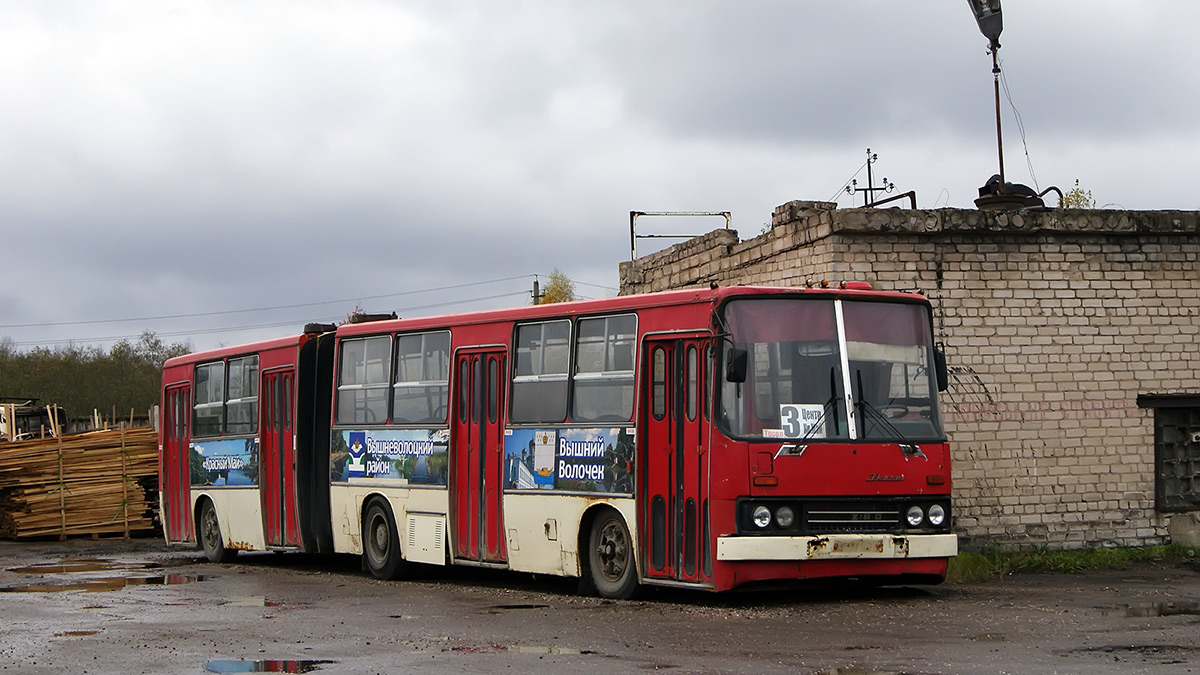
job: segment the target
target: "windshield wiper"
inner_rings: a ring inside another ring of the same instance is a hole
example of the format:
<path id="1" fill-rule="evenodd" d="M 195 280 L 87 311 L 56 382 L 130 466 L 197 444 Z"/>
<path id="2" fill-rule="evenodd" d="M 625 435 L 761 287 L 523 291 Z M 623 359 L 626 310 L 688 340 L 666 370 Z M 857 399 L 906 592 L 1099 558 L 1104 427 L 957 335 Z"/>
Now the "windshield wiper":
<path id="1" fill-rule="evenodd" d="M 827 409 L 833 409 L 833 436 L 836 437 L 841 434 L 838 422 L 837 409 L 837 403 L 838 395 L 836 385 L 836 368 L 830 367 L 830 387 L 831 395 L 829 400 L 827 401 L 823 410 L 823 417 Z"/>
<path id="2" fill-rule="evenodd" d="M 914 443 L 905 437 L 900 431 L 882 412 L 866 399 L 861 370 L 856 370 L 858 389 L 858 399 L 855 406 L 861 411 L 861 417 L 865 420 L 871 418 L 881 425 L 892 434 L 894 438 L 899 439 L 899 446 L 906 459 L 910 457 L 920 457 L 929 461 L 918 444 Z M 869 428 L 864 425 L 862 432 L 863 439 L 867 437 Z"/>
<path id="3" fill-rule="evenodd" d="M 817 429 L 822 427 L 831 410 L 833 413 L 832 419 L 833 423 L 833 437 L 837 437 L 840 433 L 837 414 L 837 403 L 838 397 L 836 389 L 836 368 L 830 368 L 830 384 L 831 396 L 823 406 L 822 413 L 813 424 L 805 435 L 799 439 L 800 441 L 809 440 Z"/>

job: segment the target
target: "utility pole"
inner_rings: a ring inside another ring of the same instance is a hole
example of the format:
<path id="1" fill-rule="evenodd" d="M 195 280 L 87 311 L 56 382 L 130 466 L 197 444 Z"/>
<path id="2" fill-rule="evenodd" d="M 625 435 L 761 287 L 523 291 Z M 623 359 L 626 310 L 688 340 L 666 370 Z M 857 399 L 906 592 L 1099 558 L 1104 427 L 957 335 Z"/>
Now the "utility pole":
<path id="1" fill-rule="evenodd" d="M 541 301 L 544 296 L 540 291 L 538 276 L 535 274 L 532 290 L 532 304 L 537 305 L 541 304 Z"/>
<path id="2" fill-rule="evenodd" d="M 889 182 L 885 176 L 883 179 L 883 185 L 876 187 L 873 180 L 872 166 L 878 157 L 877 153 L 872 153 L 871 149 L 867 147 L 867 162 L 868 186 L 864 188 L 857 187 L 857 179 L 852 179 L 851 185 L 846 186 L 845 192 L 852 195 L 857 192 L 864 193 L 864 207 L 868 207 L 875 203 L 875 192 L 879 192 L 890 193 L 895 187 L 894 183 Z"/>

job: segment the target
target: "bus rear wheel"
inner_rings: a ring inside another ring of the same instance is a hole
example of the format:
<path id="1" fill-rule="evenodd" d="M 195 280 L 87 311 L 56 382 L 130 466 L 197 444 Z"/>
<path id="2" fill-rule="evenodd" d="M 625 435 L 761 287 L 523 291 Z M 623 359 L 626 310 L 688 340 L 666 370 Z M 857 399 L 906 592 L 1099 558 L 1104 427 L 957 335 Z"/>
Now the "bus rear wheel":
<path id="1" fill-rule="evenodd" d="M 366 568 L 374 577 L 385 580 L 398 579 L 404 571 L 405 563 L 401 556 L 399 541 L 396 525 L 390 507 L 380 499 L 373 499 L 365 510 L 362 528 L 363 554 Z"/>
<path id="2" fill-rule="evenodd" d="M 589 540 L 588 563 L 591 580 L 600 596 L 607 598 L 627 599 L 633 596 L 638 586 L 637 571 L 632 543 L 627 526 L 618 512 L 606 507 L 593 521 Z"/>
<path id="3" fill-rule="evenodd" d="M 216 510 L 212 502 L 206 499 L 201 509 L 200 522 L 200 538 L 203 549 L 208 560 L 217 563 L 224 563 L 229 562 L 237 555 L 237 550 L 225 547 L 217 516 Z"/>

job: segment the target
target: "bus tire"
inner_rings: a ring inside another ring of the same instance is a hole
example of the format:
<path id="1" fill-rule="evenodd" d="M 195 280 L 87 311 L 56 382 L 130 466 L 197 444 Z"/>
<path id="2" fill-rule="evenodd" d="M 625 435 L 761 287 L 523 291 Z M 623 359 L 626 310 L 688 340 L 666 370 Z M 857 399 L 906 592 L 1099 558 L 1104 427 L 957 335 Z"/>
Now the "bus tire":
<path id="1" fill-rule="evenodd" d="M 226 563 L 232 561 L 237 554 L 237 550 L 225 547 L 217 516 L 216 510 L 211 500 L 205 499 L 201 508 L 199 523 L 200 542 L 208 560 L 215 563 Z"/>
<path id="2" fill-rule="evenodd" d="M 604 508 L 592 522 L 588 551 L 588 567 L 591 581 L 599 595 L 606 598 L 627 599 L 633 596 L 638 586 L 637 570 L 634 550 L 627 526 L 620 514 L 614 509 Z"/>
<path id="3" fill-rule="evenodd" d="M 401 558 L 400 543 L 395 522 L 390 508 L 382 499 L 374 498 L 367 505 L 362 523 L 363 556 L 365 567 L 374 577 L 384 580 L 393 580 L 399 578 L 405 570 L 405 561 Z"/>

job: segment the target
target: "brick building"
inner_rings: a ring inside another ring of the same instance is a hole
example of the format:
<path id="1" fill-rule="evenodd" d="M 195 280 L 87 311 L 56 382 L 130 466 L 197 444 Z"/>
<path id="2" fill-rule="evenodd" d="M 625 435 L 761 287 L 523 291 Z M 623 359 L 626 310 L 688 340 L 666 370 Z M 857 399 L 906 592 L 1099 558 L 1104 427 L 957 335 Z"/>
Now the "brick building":
<path id="1" fill-rule="evenodd" d="M 1066 548 L 1163 543 L 1172 538 L 1194 544 L 1200 491 L 1200 213 L 1171 211 L 1039 210 L 1000 212 L 969 210 L 836 209 L 833 203 L 791 202 L 775 209 L 771 230 L 743 243 L 733 230 L 719 230 L 621 265 L 622 294 L 720 283 L 797 286 L 809 281 L 866 280 L 882 290 L 919 289 L 933 300 L 936 338 L 945 343 L 952 384 L 943 399 L 943 415 L 953 446 L 957 530 L 966 549 L 993 543 L 1005 546 Z"/>

